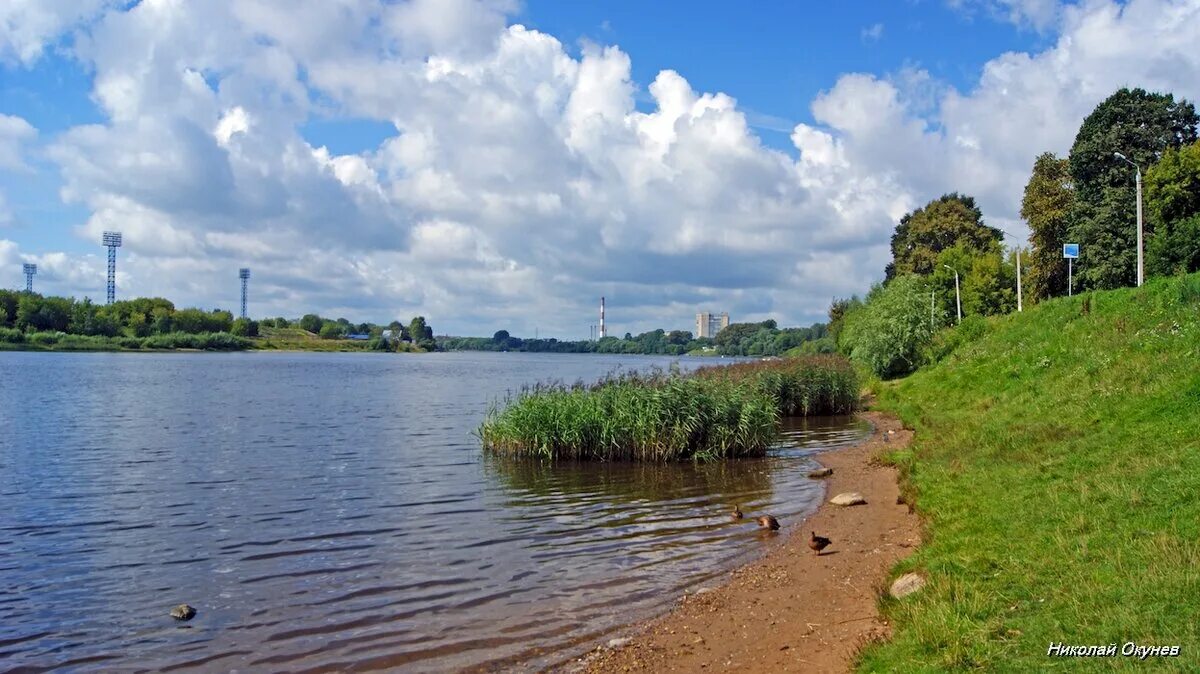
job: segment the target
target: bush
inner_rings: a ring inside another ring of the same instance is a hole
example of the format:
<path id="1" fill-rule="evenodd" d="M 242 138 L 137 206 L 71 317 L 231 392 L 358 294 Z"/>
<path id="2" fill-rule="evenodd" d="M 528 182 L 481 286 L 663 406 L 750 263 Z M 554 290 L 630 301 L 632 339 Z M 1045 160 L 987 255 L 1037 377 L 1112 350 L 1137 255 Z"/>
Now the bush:
<path id="1" fill-rule="evenodd" d="M 841 346 L 849 351 L 850 358 L 881 378 L 896 377 L 912 371 L 921 364 L 924 349 L 930 342 L 933 332 L 929 316 L 929 289 L 925 279 L 910 274 L 893 279 L 886 284 L 873 290 L 863 306 L 847 313 L 841 336 Z"/>
<path id="2" fill-rule="evenodd" d="M 230 333 L 237 336 L 244 337 L 257 337 L 259 333 L 259 322 L 244 318 L 239 318 L 234 320 L 231 326 Z"/>
<path id="3" fill-rule="evenodd" d="M 0 342 L 3 342 L 17 344 L 25 342 L 25 334 L 21 331 L 14 328 L 8 328 L 0 327 Z"/>
<path id="4" fill-rule="evenodd" d="M 186 349 L 209 350 L 243 350 L 249 348 L 250 342 L 243 338 L 227 333 L 203 333 L 195 334 L 176 332 L 162 335 L 154 335 L 144 340 L 144 348 L 153 349 Z"/>
<path id="5" fill-rule="evenodd" d="M 51 346 L 57 344 L 65 334 L 60 332 L 35 332 L 27 335 L 26 338 L 29 343 L 41 346 Z"/>

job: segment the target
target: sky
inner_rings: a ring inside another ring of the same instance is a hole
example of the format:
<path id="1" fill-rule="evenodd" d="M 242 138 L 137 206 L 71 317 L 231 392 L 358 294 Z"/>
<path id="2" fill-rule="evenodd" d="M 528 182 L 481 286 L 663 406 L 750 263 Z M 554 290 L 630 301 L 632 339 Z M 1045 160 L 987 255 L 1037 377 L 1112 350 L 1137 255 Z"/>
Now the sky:
<path id="1" fill-rule="evenodd" d="M 773 319 L 786 326 L 822 321 L 832 298 L 864 293 L 883 276 L 892 231 L 903 214 L 949 191 L 970 194 L 1014 246 L 1028 235 L 1019 217 L 1020 195 L 1038 153 L 1067 153 L 1082 119 L 1121 86 L 1139 86 L 1197 100 L 1200 78 L 1200 0 L 881 0 L 877 2 L 564 2 L 553 0 L 7 0 L 0 5 L 0 287 L 23 288 L 22 263 L 38 264 L 38 292 L 104 299 L 106 229 L 124 233 L 117 274 L 118 297 L 163 296 L 182 306 L 236 309 L 239 267 L 251 267 L 250 314 L 255 317 L 320 315 L 383 323 L 423 314 L 438 334 L 588 337 L 604 295 L 610 334 L 692 328 L 697 311 L 729 312 L 734 322 Z"/>

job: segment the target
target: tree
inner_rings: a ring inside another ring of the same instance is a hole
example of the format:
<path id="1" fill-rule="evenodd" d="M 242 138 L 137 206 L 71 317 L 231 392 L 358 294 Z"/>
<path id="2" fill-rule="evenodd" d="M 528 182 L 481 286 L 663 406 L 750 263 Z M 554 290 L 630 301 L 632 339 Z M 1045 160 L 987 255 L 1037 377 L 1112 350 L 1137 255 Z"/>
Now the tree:
<path id="1" fill-rule="evenodd" d="M 0 325 L 5 326 L 12 326 L 16 318 L 17 310 L 20 294 L 14 291 L 0 290 Z"/>
<path id="2" fill-rule="evenodd" d="M 685 346 L 693 339 L 693 334 L 689 331 L 671 330 L 666 337 L 668 345 Z"/>
<path id="3" fill-rule="evenodd" d="M 426 350 L 436 350 L 436 342 L 434 339 L 432 327 L 428 326 L 423 316 L 418 316 L 413 318 L 409 325 L 408 330 L 413 343 L 419 347 Z"/>
<path id="4" fill-rule="evenodd" d="M 972 197 L 952 192 L 930 202 L 925 206 L 905 215 L 896 228 L 891 240 L 893 260 L 886 268 L 886 279 L 891 279 L 904 274 L 929 274 L 935 270 L 938 253 L 959 243 L 980 251 L 984 250 L 989 243 L 1000 241 L 1002 234 L 999 230 L 985 225 L 982 220 L 982 214 Z"/>
<path id="5" fill-rule="evenodd" d="M 1104 289 L 1132 285 L 1136 279 L 1136 220 L 1134 169 L 1113 154 L 1118 151 L 1140 167 L 1149 167 L 1165 150 L 1196 142 L 1198 119 L 1193 105 L 1185 100 L 1176 101 L 1170 93 L 1149 93 L 1144 90 L 1122 88 L 1099 104 L 1083 122 L 1070 152 L 1070 170 L 1076 196 L 1068 228 L 1068 237 L 1081 246 L 1081 258 L 1075 262 L 1075 281 L 1084 288 Z"/>
<path id="6" fill-rule="evenodd" d="M 915 369 L 921 362 L 922 351 L 930 342 L 934 330 L 928 319 L 929 284 L 925 277 L 906 275 L 893 279 L 884 285 L 873 288 L 865 304 L 846 313 L 841 344 L 844 350 L 848 348 L 852 359 L 881 377 L 899 376 Z"/>
<path id="7" fill-rule="evenodd" d="M 230 331 L 233 335 L 244 337 L 257 337 L 259 332 L 259 326 L 258 322 L 244 318 L 238 318 L 232 322 Z"/>
<path id="8" fill-rule="evenodd" d="M 1188 273 L 1200 270 L 1200 143 L 1194 143 L 1179 149 L 1167 148 L 1159 162 L 1150 168 L 1145 174 L 1145 192 L 1147 216 L 1153 224 L 1153 234 L 1147 243 L 1146 258 L 1147 273 L 1159 274 Z"/>
<path id="9" fill-rule="evenodd" d="M 510 333 L 506 330 L 499 330 L 494 333 L 492 340 L 497 343 L 503 343 L 507 341 L 510 337 Z"/>
<path id="10" fill-rule="evenodd" d="M 827 330 L 836 345 L 840 336 L 844 323 L 845 317 L 851 310 L 862 305 L 862 301 L 856 295 L 848 299 L 834 298 L 828 311 L 828 319 Z"/>
<path id="11" fill-rule="evenodd" d="M 1075 200 L 1069 161 L 1048 152 L 1039 156 L 1035 161 L 1031 177 L 1025 188 L 1020 214 L 1030 228 L 1030 242 L 1032 246 L 1023 269 L 1024 290 L 1029 298 L 1035 301 L 1066 294 L 1067 278 L 1067 266 L 1061 251 L 1066 240 L 1070 214 Z"/>
<path id="12" fill-rule="evenodd" d="M 320 316 L 313 314 L 306 314 L 299 320 L 299 327 L 311 333 L 317 333 L 322 329 L 324 322 Z"/>
<path id="13" fill-rule="evenodd" d="M 345 336 L 344 327 L 335 321 L 326 321 L 320 328 L 318 332 L 320 337 L 323 339 L 338 339 Z"/>

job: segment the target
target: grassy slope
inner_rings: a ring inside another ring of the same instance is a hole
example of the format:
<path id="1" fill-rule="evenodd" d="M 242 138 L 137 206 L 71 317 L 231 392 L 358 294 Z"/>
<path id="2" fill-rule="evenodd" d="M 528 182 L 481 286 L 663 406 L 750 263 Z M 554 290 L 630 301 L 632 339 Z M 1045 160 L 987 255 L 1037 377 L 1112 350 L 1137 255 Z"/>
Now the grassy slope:
<path id="1" fill-rule="evenodd" d="M 259 337 L 252 340 L 252 349 L 265 350 L 309 351 L 365 351 L 370 349 L 367 341 L 347 340 L 342 339 L 332 340 L 321 339 L 319 336 L 298 327 L 277 328 L 261 326 Z"/>
<path id="2" fill-rule="evenodd" d="M 908 378 L 879 386 L 880 407 L 897 412 L 918 434 L 911 451 L 899 456 L 928 527 L 926 542 L 900 570 L 924 569 L 931 580 L 926 591 L 899 602 L 885 599 L 884 610 L 897 627 L 893 641 L 868 648 L 859 666 L 865 671 L 1060 671 L 1091 667 L 1143 669 L 1149 664 L 1178 671 L 1200 671 L 1200 360 L 1200 275 L 1154 281 L 1143 288 L 1099 293 L 1047 302 L 1027 312 L 993 319 L 988 334 L 940 363 Z M 1049 643 L 1061 641 L 1070 644 L 1182 644 L 1182 657 L 1150 663 L 1124 658 L 1102 661 L 1044 657 Z"/>

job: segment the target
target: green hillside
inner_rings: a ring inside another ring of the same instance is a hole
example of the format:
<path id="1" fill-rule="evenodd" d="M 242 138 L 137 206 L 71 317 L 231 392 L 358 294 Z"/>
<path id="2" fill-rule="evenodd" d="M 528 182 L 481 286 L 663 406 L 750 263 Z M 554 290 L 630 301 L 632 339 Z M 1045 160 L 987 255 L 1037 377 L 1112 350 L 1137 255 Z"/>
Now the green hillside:
<path id="1" fill-rule="evenodd" d="M 931 580 L 926 590 L 900 601 L 884 600 L 884 611 L 897 630 L 892 641 L 867 648 L 859 664 L 863 671 L 1056 671 L 1103 668 L 1196 671 L 1200 666 L 1200 427 L 1200 275 L 1153 280 L 1143 288 L 1101 292 L 1048 301 L 1025 312 L 990 318 L 981 337 L 907 378 L 878 385 L 878 406 L 896 413 L 918 432 L 912 448 L 895 457 L 906 473 L 907 486 L 928 527 L 922 547 L 897 571 L 922 570 Z M 1049 644 L 1121 646 L 1131 641 L 1144 646 L 1181 645 L 1179 658 L 1047 658 Z"/>

